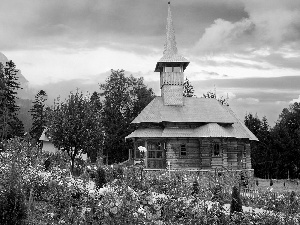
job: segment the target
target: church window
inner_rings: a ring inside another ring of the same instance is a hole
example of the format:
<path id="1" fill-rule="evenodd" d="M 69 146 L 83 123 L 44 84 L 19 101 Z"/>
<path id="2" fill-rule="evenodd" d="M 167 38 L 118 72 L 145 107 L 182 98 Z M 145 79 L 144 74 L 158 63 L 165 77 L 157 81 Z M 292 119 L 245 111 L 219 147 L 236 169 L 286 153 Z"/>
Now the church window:
<path id="1" fill-rule="evenodd" d="M 172 72 L 172 67 L 165 67 L 165 72 Z"/>
<path id="2" fill-rule="evenodd" d="M 180 147 L 180 155 L 182 156 L 186 156 L 187 154 L 186 145 L 185 144 L 181 144 Z"/>
<path id="3" fill-rule="evenodd" d="M 165 72 L 181 72 L 181 67 L 178 66 L 174 67 L 170 67 L 166 66 L 165 68 Z"/>
<path id="4" fill-rule="evenodd" d="M 151 141 L 150 140 L 147 144 L 148 158 L 153 158 L 151 159 L 158 158 L 163 158 L 163 143 L 159 142 Z"/>
<path id="5" fill-rule="evenodd" d="M 214 155 L 215 156 L 220 156 L 220 144 L 219 143 L 215 143 L 214 146 L 214 150 L 213 148 L 214 152 L 213 151 Z"/>
<path id="6" fill-rule="evenodd" d="M 173 72 L 181 72 L 181 68 L 179 67 L 173 67 Z"/>

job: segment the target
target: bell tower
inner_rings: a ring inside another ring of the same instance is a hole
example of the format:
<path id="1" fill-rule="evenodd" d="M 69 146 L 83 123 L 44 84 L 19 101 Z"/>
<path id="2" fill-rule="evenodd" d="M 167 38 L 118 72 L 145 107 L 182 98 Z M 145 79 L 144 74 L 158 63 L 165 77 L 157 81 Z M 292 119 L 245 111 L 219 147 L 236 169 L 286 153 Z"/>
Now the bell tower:
<path id="1" fill-rule="evenodd" d="M 166 29 L 166 41 L 164 46 L 163 57 L 158 61 L 156 65 L 155 72 L 160 72 L 160 81 L 161 95 L 163 99 L 164 105 L 168 105 L 183 106 L 184 104 L 183 91 L 184 75 L 184 71 L 190 62 L 182 56 L 178 54 L 175 37 L 175 31 L 173 25 L 170 3 L 168 1 L 168 13 Z"/>

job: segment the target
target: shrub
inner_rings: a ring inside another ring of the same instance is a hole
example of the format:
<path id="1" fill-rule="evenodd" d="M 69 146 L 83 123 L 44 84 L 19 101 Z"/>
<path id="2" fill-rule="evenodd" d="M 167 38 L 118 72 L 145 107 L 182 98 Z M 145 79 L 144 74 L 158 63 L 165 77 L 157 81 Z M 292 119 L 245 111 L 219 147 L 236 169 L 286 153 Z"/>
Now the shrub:
<path id="1" fill-rule="evenodd" d="M 24 224 L 25 220 L 27 217 L 27 208 L 25 204 L 25 198 L 23 194 L 19 188 L 11 188 L 9 189 L 4 191 L 0 197 L 0 224 L 4 225 L 15 224 Z"/>
<path id="2" fill-rule="evenodd" d="M 192 195 L 194 195 L 194 196 L 199 194 L 199 184 L 197 180 L 195 179 L 193 183 L 192 190 Z"/>
<path id="3" fill-rule="evenodd" d="M 123 176 L 123 171 L 122 167 L 118 166 L 118 167 L 113 169 L 113 178 L 116 179 L 121 179 Z"/>
<path id="4" fill-rule="evenodd" d="M 289 213 L 296 213 L 298 208 L 298 205 L 296 193 L 293 191 L 292 191 L 289 197 L 290 206 L 289 207 Z"/>
<path id="5" fill-rule="evenodd" d="M 241 200 L 239 191 L 237 187 L 235 185 L 232 190 L 232 199 L 230 209 L 230 213 L 233 214 L 235 212 L 243 212 L 242 206 L 242 202 Z"/>
<path id="6" fill-rule="evenodd" d="M 51 162 L 50 158 L 48 158 L 44 161 L 44 165 L 45 171 L 46 171 L 50 170 Z"/>
<path id="7" fill-rule="evenodd" d="M 106 171 L 101 167 L 100 166 L 97 170 L 95 182 L 97 188 L 102 188 L 104 185 L 105 184 L 107 183 L 106 175 Z"/>
<path id="8" fill-rule="evenodd" d="M 0 184 L 0 190 L 3 189 L 0 192 L 0 224 L 4 225 L 15 224 L 25 224 L 25 220 L 27 217 L 27 208 L 25 204 L 25 198 L 22 192 L 22 190 L 18 179 L 19 175 L 17 170 L 15 167 L 15 163 L 13 162 L 10 170 L 9 179 L 4 182 Z"/>
<path id="9" fill-rule="evenodd" d="M 217 201 L 221 203 L 222 205 L 224 202 L 224 201 L 222 193 L 222 186 L 220 184 L 216 184 L 212 189 L 212 196 L 211 200 L 213 201 Z"/>

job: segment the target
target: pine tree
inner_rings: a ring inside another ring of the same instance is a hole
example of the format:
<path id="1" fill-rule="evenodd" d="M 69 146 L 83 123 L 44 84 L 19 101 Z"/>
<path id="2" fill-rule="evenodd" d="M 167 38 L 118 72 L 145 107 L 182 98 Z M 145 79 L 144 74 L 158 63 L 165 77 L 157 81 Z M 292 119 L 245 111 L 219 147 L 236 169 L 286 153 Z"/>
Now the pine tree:
<path id="1" fill-rule="evenodd" d="M 235 212 L 243 212 L 242 206 L 242 202 L 240 196 L 239 189 L 235 186 L 233 186 L 232 193 L 232 199 L 230 207 L 230 213 L 233 214 Z"/>
<path id="2" fill-rule="evenodd" d="M 7 62 L 5 68 L 0 62 L 0 137 L 1 141 L 6 140 L 15 136 L 19 136 L 23 135 L 24 131 L 23 123 L 19 120 L 17 116 L 19 111 L 19 108 L 16 103 L 17 95 L 17 90 L 21 88 L 19 83 L 17 82 L 18 78 L 16 75 L 18 71 L 15 67 L 15 64 L 11 61 Z"/>
<path id="3" fill-rule="evenodd" d="M 193 87 L 190 83 L 187 77 L 186 78 L 183 85 L 183 96 L 186 97 L 191 97 L 195 96 L 194 93 L 194 89 Z"/>
<path id="4" fill-rule="evenodd" d="M 32 119 L 33 120 L 32 127 L 30 131 L 30 133 L 31 137 L 37 141 L 41 135 L 46 125 L 46 117 L 45 112 L 46 114 L 45 106 L 45 102 L 47 99 L 47 95 L 45 91 L 41 90 L 40 90 L 35 97 L 35 99 L 33 103 L 33 105 L 29 112 L 31 113 Z"/>
<path id="5" fill-rule="evenodd" d="M 209 91 L 205 94 L 203 94 L 203 97 L 206 98 L 214 98 L 218 100 L 222 105 L 226 105 L 229 106 L 229 104 L 226 99 L 222 98 L 224 97 L 222 95 L 221 97 L 217 99 L 216 93 L 212 92 L 213 91 Z"/>
<path id="6" fill-rule="evenodd" d="M 102 126 L 102 120 L 101 116 L 102 104 L 100 98 L 100 94 L 95 91 L 91 96 L 87 106 L 90 110 L 87 111 L 89 115 L 87 116 L 88 120 L 85 124 L 86 128 L 89 133 L 89 137 L 84 143 L 85 148 L 89 158 L 91 159 L 91 162 L 96 162 L 96 161 L 98 157 L 102 157 L 103 159 L 103 138 L 104 134 Z"/>

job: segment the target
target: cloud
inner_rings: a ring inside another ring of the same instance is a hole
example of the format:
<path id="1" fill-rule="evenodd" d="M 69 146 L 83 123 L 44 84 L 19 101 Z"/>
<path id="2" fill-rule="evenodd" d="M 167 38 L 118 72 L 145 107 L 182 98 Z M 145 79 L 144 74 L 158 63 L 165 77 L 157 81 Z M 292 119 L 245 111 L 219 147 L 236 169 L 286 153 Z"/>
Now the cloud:
<path id="1" fill-rule="evenodd" d="M 294 99 L 288 103 L 294 104 L 292 103 L 298 102 L 299 104 L 300 100 L 300 94 L 299 97 L 296 99 Z"/>
<path id="2" fill-rule="evenodd" d="M 197 51 L 209 53 L 211 52 L 222 51 L 229 52 L 236 49 L 238 44 L 243 42 L 241 40 L 248 40 L 247 36 L 250 36 L 254 29 L 254 24 L 248 19 L 243 19 L 240 21 L 233 23 L 219 18 L 215 20 L 213 24 L 209 27 L 205 29 L 205 32 L 198 42 L 197 42 L 195 47 Z"/>
<path id="3" fill-rule="evenodd" d="M 204 75 L 215 76 L 213 77 L 217 76 L 221 75 L 215 72 L 202 70 L 201 73 L 206 74 Z"/>
<path id="4" fill-rule="evenodd" d="M 282 68 L 299 69 L 299 65 L 300 55 L 294 53 L 300 50 L 300 2 L 291 0 L 284 1 L 276 0 L 259 1 L 259 0 L 248 1 L 243 0 L 244 9 L 247 13 L 248 17 L 243 18 L 238 21 L 231 21 L 221 18 L 215 19 L 213 23 L 207 27 L 202 35 L 195 44 L 192 53 L 195 57 L 206 55 L 213 57 L 223 55 L 228 59 L 226 63 L 217 58 L 216 60 L 206 61 L 206 64 L 218 66 L 231 66 L 246 67 L 260 69 Z M 242 57 L 248 59 L 248 64 L 246 61 L 242 62 L 237 60 Z"/>
<path id="5" fill-rule="evenodd" d="M 253 98 L 238 98 L 237 100 L 238 102 L 242 102 L 248 104 L 255 104 L 259 103 L 259 99 Z"/>

